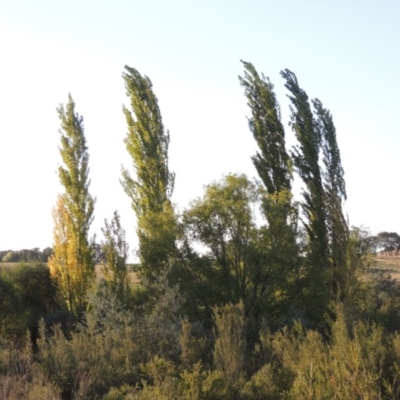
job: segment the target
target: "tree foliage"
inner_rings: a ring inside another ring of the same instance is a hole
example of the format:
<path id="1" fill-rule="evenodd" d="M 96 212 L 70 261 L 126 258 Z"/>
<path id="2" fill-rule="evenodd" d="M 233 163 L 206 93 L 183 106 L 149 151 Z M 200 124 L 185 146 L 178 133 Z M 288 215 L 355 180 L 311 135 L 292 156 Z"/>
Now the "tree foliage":
<path id="1" fill-rule="evenodd" d="M 261 181 L 254 181 L 242 174 L 228 174 L 206 186 L 204 192 L 179 214 L 171 204 L 174 176 L 168 168 L 169 133 L 164 130 L 158 102 L 149 79 L 128 66 L 123 75 L 131 109 L 123 107 L 129 130 L 125 142 L 133 162 L 134 174 L 123 168 L 122 183 L 136 213 L 140 260 L 138 285 L 130 286 L 127 273 L 128 246 L 118 212 L 102 227 L 104 238 L 101 244 L 89 244 L 88 232 L 93 216 L 94 201 L 88 190 L 88 156 L 82 117 L 75 113 L 71 96 L 66 107 L 60 106 L 62 166 L 58 173 L 66 191 L 59 196 L 54 211 L 54 253 L 49 261 L 50 270 L 44 265 L 6 266 L 0 269 L 0 392 L 5 398 L 122 399 L 331 399 L 400 399 L 400 289 L 394 280 L 376 274 L 372 282 L 359 276 L 370 264 L 372 247 L 398 250 L 399 234 L 384 232 L 373 238 L 363 229 L 349 227 L 342 208 L 346 197 L 345 179 L 332 115 L 317 98 L 310 101 L 291 70 L 282 71 L 291 104 L 290 123 L 298 143 L 291 153 L 286 149 L 285 134 L 273 85 L 248 62 L 244 62 L 245 74 L 239 78 L 250 108 L 249 127 L 258 146 L 253 162 Z M 54 317 L 60 309 L 55 282 L 68 311 L 79 316 L 59 325 L 54 324 Z M 293 171 L 299 175 L 303 183 L 301 219 L 292 193 Z M 103 261 L 104 281 L 94 282 L 93 253 Z M 21 257 L 35 256 L 37 250 L 19 252 Z M 17 252 L 10 251 L 0 255 L 12 258 Z M 87 296 L 91 284 L 99 286 Z M 31 336 L 22 341 L 27 328 Z"/>
<path id="2" fill-rule="evenodd" d="M 250 62 L 243 62 L 245 69 L 244 77 L 239 77 L 240 84 L 244 87 L 246 97 L 251 113 L 249 120 L 249 127 L 260 150 L 252 159 L 258 173 L 264 185 L 266 190 L 263 194 L 263 212 L 269 225 L 265 229 L 263 240 L 268 251 L 268 263 L 271 270 L 280 271 L 280 290 L 290 297 L 290 301 L 294 301 L 293 296 L 295 292 L 294 284 L 298 276 L 299 262 L 299 247 L 297 242 L 298 230 L 298 214 L 297 205 L 294 201 L 291 189 L 293 176 L 293 162 L 286 149 L 285 138 L 285 132 L 281 119 L 280 107 L 275 94 L 273 84 L 263 74 L 259 75 L 255 68 Z"/>
<path id="3" fill-rule="evenodd" d="M 294 149 L 292 154 L 294 165 L 297 171 L 304 183 L 306 188 L 303 192 L 303 200 L 302 207 L 306 217 L 305 226 L 309 238 L 310 246 L 310 260 L 314 265 L 319 264 L 320 269 L 326 269 L 328 261 L 328 245 L 327 234 L 325 198 L 324 191 L 319 163 L 319 155 L 321 143 L 321 134 L 316 128 L 314 118 L 306 92 L 299 85 L 297 79 L 294 73 L 287 69 L 281 72 L 282 77 L 286 80 L 285 86 L 290 92 L 289 98 L 292 104 L 290 107 L 291 113 L 290 120 L 290 124 L 295 134 L 299 144 Z"/>
<path id="4" fill-rule="evenodd" d="M 347 294 L 345 289 L 346 280 L 350 280 L 347 256 L 349 237 L 349 228 L 342 209 L 343 201 L 347 199 L 344 176 L 344 171 L 342 167 L 340 153 L 336 138 L 336 132 L 331 113 L 323 107 L 322 102 L 316 99 L 312 101 L 315 111 L 316 129 L 321 138 L 322 160 L 324 168 L 322 172 L 325 196 L 326 214 L 326 224 L 328 233 L 329 249 L 329 260 L 332 272 L 332 289 L 334 296 L 340 296 L 343 300 Z"/>
<path id="5" fill-rule="evenodd" d="M 278 193 L 285 190 L 291 191 L 292 169 L 292 163 L 285 146 L 285 132 L 281 120 L 280 107 L 275 94 L 273 85 L 268 78 L 263 75 L 259 75 L 255 68 L 251 63 L 242 61 L 244 65 L 245 69 L 244 77 L 239 77 L 240 84 L 244 87 L 246 97 L 252 116 L 248 121 L 250 130 L 260 150 L 252 159 L 257 171 L 269 194 Z"/>
<path id="6" fill-rule="evenodd" d="M 103 266 L 103 271 L 106 282 L 110 285 L 112 291 L 123 301 L 128 289 L 128 273 L 127 268 L 128 246 L 125 237 L 125 230 L 121 227 L 120 216 L 116 210 L 110 223 L 105 219 L 105 227 L 101 229 L 104 236 L 104 240 L 102 243 L 102 251 L 105 257 L 105 263 Z"/>
<path id="7" fill-rule="evenodd" d="M 54 254 L 50 260 L 50 267 L 53 275 L 58 281 L 69 310 L 74 313 L 78 313 L 85 308 L 86 301 L 85 296 L 94 278 L 94 265 L 91 246 L 88 239 L 90 225 L 92 221 L 95 201 L 89 192 L 90 181 L 88 177 L 89 171 L 88 163 L 89 156 L 84 133 L 83 118 L 75 110 L 75 104 L 70 94 L 67 106 L 60 105 L 58 113 L 61 124 L 61 143 L 60 152 L 64 165 L 59 167 L 59 177 L 65 191 L 59 198 L 53 216 L 55 225 L 54 230 Z"/>
<path id="8" fill-rule="evenodd" d="M 141 272 L 143 276 L 150 280 L 154 280 L 158 274 L 168 268 L 169 254 L 174 247 L 175 236 L 173 231 L 174 221 L 174 213 L 170 199 L 173 191 L 174 183 L 174 174 L 169 171 L 168 162 L 169 132 L 165 131 L 157 99 L 152 88 L 152 83 L 149 78 L 140 74 L 136 69 L 126 66 L 123 75 L 127 95 L 130 101 L 130 109 L 123 107 L 128 127 L 128 132 L 125 142 L 128 152 L 132 158 L 135 174 L 134 179 L 126 168 L 122 168 L 122 185 L 132 202 L 132 206 L 136 214 L 138 226 L 137 230 L 140 242 Z"/>
<path id="9" fill-rule="evenodd" d="M 382 231 L 384 232 L 379 232 L 375 239 L 376 247 L 381 251 L 387 254 L 388 255 L 398 254 L 400 250 L 400 237 L 398 233 L 394 232 L 388 232 Z"/>
<path id="10" fill-rule="evenodd" d="M 48 247 L 42 250 L 38 248 L 17 250 L 12 250 L 0 251 L 0 260 L 3 262 L 13 263 L 17 263 L 28 262 L 26 263 L 35 262 L 47 262 L 49 258 L 53 252 L 52 248 Z"/>
<path id="11" fill-rule="evenodd" d="M 56 281 L 67 308 L 71 313 L 76 314 L 84 310 L 86 302 L 85 297 L 91 283 L 91 279 L 86 275 L 78 257 L 79 252 L 77 248 L 78 241 L 76 240 L 73 222 L 69 212 L 64 202 L 63 197 L 59 196 L 56 206 L 53 211 L 54 228 L 53 232 L 54 248 L 54 253 L 50 258 L 48 263 L 51 275 Z"/>
<path id="12" fill-rule="evenodd" d="M 286 253 L 279 259 L 288 262 L 277 265 L 279 258 L 271 232 L 263 219 L 260 211 L 262 207 L 262 190 L 259 185 L 248 180 L 247 176 L 230 174 L 207 186 L 204 195 L 193 202 L 188 210 L 184 212 L 183 221 L 187 239 L 191 247 L 190 258 L 186 261 L 192 264 L 192 271 L 186 275 L 186 280 L 192 283 L 190 293 L 192 302 L 197 303 L 197 309 L 203 309 L 207 313 L 211 313 L 212 307 L 223 304 L 243 302 L 246 315 L 251 316 L 257 321 L 268 314 L 271 325 L 277 323 L 282 316 L 281 312 L 291 298 L 293 289 L 287 281 L 293 278 L 289 259 L 296 265 L 297 254 Z"/>

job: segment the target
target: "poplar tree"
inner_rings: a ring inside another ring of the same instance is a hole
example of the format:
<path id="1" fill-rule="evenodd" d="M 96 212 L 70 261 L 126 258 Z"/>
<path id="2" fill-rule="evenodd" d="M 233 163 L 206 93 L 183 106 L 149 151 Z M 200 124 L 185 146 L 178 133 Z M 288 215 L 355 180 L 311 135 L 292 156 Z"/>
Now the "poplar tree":
<path id="1" fill-rule="evenodd" d="M 321 143 L 321 133 L 316 127 L 314 118 L 306 92 L 300 88 L 296 77 L 294 73 L 286 69 L 280 73 L 286 81 L 285 87 L 290 91 L 291 95 L 288 96 L 292 104 L 290 107 L 291 114 L 290 119 L 290 125 L 294 132 L 299 144 L 295 146 L 292 155 L 295 166 L 306 187 L 303 191 L 304 202 L 302 204 L 303 210 L 307 218 L 305 226 L 310 240 L 311 253 L 315 260 L 319 262 L 322 267 L 326 266 L 327 258 L 327 237 L 325 197 L 320 168 L 319 163 L 319 155 Z"/>
<path id="2" fill-rule="evenodd" d="M 122 77 L 125 83 L 126 93 L 130 100 L 130 109 L 124 106 L 123 111 L 127 120 L 128 132 L 125 141 L 127 150 L 132 158 L 135 175 L 133 178 L 129 171 L 123 167 L 121 183 L 131 200 L 133 209 L 137 217 L 141 264 L 139 271 L 146 278 L 153 280 L 169 267 L 170 254 L 174 251 L 176 230 L 174 213 L 171 201 L 171 197 L 174 186 L 174 174 L 169 170 L 168 163 L 169 132 L 165 130 L 157 98 L 154 93 L 152 83 L 147 76 L 142 76 L 136 69 L 126 66 Z"/>
<path id="3" fill-rule="evenodd" d="M 61 105 L 57 110 L 61 125 L 60 133 L 61 139 L 60 153 L 64 165 L 59 167 L 58 174 L 65 191 L 58 202 L 54 216 L 55 223 L 54 244 L 54 255 L 51 261 L 53 274 L 57 279 L 65 297 L 70 311 L 77 314 L 85 309 L 87 292 L 95 276 L 93 256 L 88 236 L 93 214 L 95 201 L 89 193 L 90 181 L 88 177 L 89 171 L 88 163 L 89 157 L 84 130 L 83 117 L 75 112 L 75 104 L 70 94 L 66 106 Z M 64 280 L 71 280 L 73 275 L 78 277 L 76 283 L 68 289 L 73 291 L 72 295 L 62 288 L 66 287 Z M 63 255 L 65 245 L 69 245 L 68 263 Z M 58 231 L 65 231 L 63 236 L 58 235 Z"/>
<path id="4" fill-rule="evenodd" d="M 292 154 L 294 165 L 305 186 L 302 192 L 303 197 L 302 208 L 306 218 L 304 223 L 308 239 L 308 248 L 307 257 L 308 269 L 307 284 L 305 288 L 308 298 L 306 306 L 308 314 L 314 320 L 321 318 L 330 300 L 331 290 L 330 283 L 332 279 L 328 261 L 329 254 L 328 241 L 326 199 L 319 162 L 319 155 L 322 141 L 321 132 L 316 124 L 307 94 L 299 85 L 295 74 L 286 68 L 281 74 L 286 81 L 285 87 L 291 92 L 288 96 L 291 102 L 290 111 L 290 123 L 299 144 L 294 147 Z"/>
<path id="5" fill-rule="evenodd" d="M 269 249 L 268 262 L 276 272 L 275 277 L 280 283 L 280 293 L 286 293 L 288 301 L 293 302 L 292 295 L 293 291 L 289 282 L 295 280 L 293 272 L 297 270 L 299 249 L 296 242 L 297 226 L 297 208 L 294 203 L 291 189 L 293 176 L 292 171 L 292 161 L 286 149 L 285 138 L 285 132 L 281 119 L 280 107 L 275 95 L 274 88 L 268 77 L 259 74 L 251 63 L 242 61 L 245 68 L 244 77 L 239 77 L 240 83 L 244 89 L 246 98 L 252 115 L 248 120 L 249 128 L 258 146 L 259 150 L 252 158 L 253 163 L 266 189 L 263 205 L 264 212 L 268 222 L 267 237 L 268 243 L 264 243 Z"/>
<path id="6" fill-rule="evenodd" d="M 349 239 L 349 228 L 345 217 L 343 213 L 342 204 L 347 199 L 344 176 L 344 171 L 341 164 L 340 152 L 336 138 L 336 131 L 331 114 L 328 110 L 324 108 L 320 100 L 316 99 L 312 101 L 315 112 L 316 127 L 321 138 L 322 160 L 324 168 L 322 172 L 324 188 L 326 198 L 327 226 L 329 242 L 329 253 L 332 272 L 332 288 L 333 294 L 343 300 L 348 290 L 347 279 L 347 247 Z"/>

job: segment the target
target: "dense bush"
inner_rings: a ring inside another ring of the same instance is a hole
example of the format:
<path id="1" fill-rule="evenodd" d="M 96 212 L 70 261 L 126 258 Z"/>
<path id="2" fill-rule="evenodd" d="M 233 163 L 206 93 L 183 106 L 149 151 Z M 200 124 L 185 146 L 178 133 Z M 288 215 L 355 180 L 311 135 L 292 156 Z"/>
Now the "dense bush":
<path id="1" fill-rule="evenodd" d="M 0 328 L 6 336 L 18 335 L 23 337 L 28 328 L 33 338 L 36 337 L 39 319 L 43 318 L 49 323 L 60 316 L 62 308 L 58 298 L 57 289 L 50 276 L 48 267 L 44 264 L 39 263 L 34 265 L 24 264 L 20 264 L 14 267 L 6 268 L 0 271 L 0 289 L 4 294 L 1 298 L 3 303 L 1 308 L 3 327 Z"/>

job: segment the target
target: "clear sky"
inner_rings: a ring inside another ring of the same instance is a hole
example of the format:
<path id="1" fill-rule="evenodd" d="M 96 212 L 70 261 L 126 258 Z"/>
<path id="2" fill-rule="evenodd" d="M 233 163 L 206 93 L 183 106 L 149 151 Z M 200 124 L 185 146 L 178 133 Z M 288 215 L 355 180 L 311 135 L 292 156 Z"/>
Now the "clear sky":
<path id="1" fill-rule="evenodd" d="M 181 211 L 194 198 L 202 193 L 204 185 L 228 172 L 242 172 L 256 177 L 250 157 L 257 150 L 245 119 L 250 114 L 237 76 L 243 74 L 241 59 L 251 62 L 274 82 L 286 126 L 288 118 L 288 102 L 279 71 L 287 67 L 296 73 L 300 84 L 311 98 L 318 97 L 333 114 L 347 184 L 348 198 L 345 208 L 352 225 L 369 227 L 373 234 L 383 230 L 400 232 L 398 206 L 400 187 L 397 177 L 400 169 L 399 95 L 400 83 L 400 2 L 395 0 L 245 0 L 0 0 L 0 170 L 2 187 L 0 197 L 0 250 L 52 246 L 52 208 L 61 190 L 56 171 L 61 161 L 58 150 L 60 139 L 56 107 L 71 93 L 76 103 L 76 109 L 84 118 L 90 157 L 91 194 L 97 198 L 93 229 L 100 241 L 104 218 L 111 218 L 114 210 L 118 209 L 132 250 L 137 247 L 134 214 L 119 182 L 121 166 L 132 167 L 123 142 L 127 130 L 121 105 L 128 104 L 121 75 L 125 63 L 151 77 L 166 127 L 171 131 L 170 168 L 177 173 L 173 200 Z M 287 127 L 287 142 L 294 145 L 292 132 Z"/>

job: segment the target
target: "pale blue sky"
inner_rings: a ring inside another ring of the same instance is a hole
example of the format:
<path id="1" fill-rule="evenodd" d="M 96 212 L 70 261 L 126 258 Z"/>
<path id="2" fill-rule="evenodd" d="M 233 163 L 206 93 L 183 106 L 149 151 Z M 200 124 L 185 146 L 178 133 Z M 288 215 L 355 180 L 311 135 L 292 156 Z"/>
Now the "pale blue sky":
<path id="1" fill-rule="evenodd" d="M 333 114 L 347 182 L 348 198 L 346 208 L 351 224 L 369 226 L 373 233 L 383 230 L 400 232 L 399 218 L 397 214 L 399 186 L 398 182 L 400 135 L 397 115 L 400 108 L 399 1 L 324 1 L 289 0 L 285 1 L 167 0 L 128 1 L 122 0 L 0 0 L 0 170 L 2 185 L 0 205 L 0 249 L 42 248 L 52 244 L 52 224 L 51 210 L 60 191 L 56 170 L 60 159 L 58 152 L 59 139 L 56 107 L 67 100 L 68 91 L 73 95 L 78 112 L 84 116 L 90 156 L 91 192 L 97 199 L 93 232 L 99 232 L 105 218 L 111 218 L 114 210 L 119 209 L 132 250 L 136 247 L 134 212 L 119 183 L 121 164 L 131 166 L 122 141 L 127 130 L 121 108 L 126 101 L 121 74 L 126 63 L 152 79 L 166 126 L 171 131 L 170 166 L 176 173 L 175 201 L 181 210 L 195 197 L 202 194 L 202 186 L 228 172 L 241 172 L 256 176 L 250 158 L 256 149 L 245 118 L 249 113 L 237 76 L 244 72 L 239 59 L 250 61 L 274 82 L 286 126 L 288 114 L 288 102 L 279 70 L 288 68 L 295 72 L 301 85 L 311 98 L 318 97 Z M 288 144 L 294 143 L 291 131 L 287 128 Z"/>

